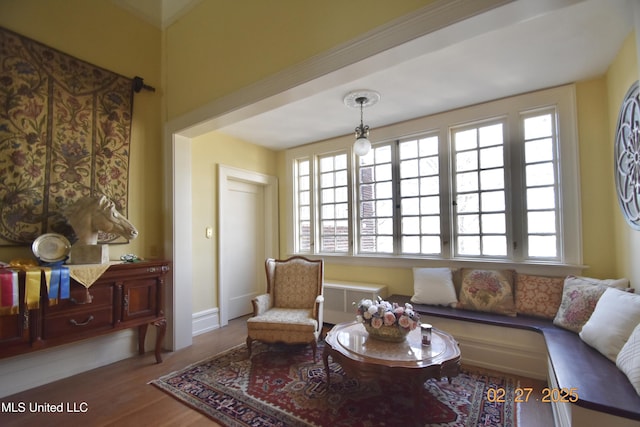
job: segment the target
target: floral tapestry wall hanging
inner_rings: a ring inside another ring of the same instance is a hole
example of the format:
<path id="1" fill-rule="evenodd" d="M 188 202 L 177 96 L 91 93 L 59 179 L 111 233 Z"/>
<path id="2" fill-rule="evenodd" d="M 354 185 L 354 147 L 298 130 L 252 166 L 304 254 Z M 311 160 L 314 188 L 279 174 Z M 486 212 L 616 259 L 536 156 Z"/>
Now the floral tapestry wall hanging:
<path id="1" fill-rule="evenodd" d="M 126 216 L 128 212 L 128 176 L 133 99 L 132 80 L 85 62 L 0 27 L 0 246 L 29 244 L 43 233 L 54 232 L 73 237 L 73 231 L 64 218 L 64 210 L 79 199 L 91 195 L 105 195 L 115 203 L 118 211 Z M 116 236 L 101 236 L 101 243 L 115 242 Z"/>

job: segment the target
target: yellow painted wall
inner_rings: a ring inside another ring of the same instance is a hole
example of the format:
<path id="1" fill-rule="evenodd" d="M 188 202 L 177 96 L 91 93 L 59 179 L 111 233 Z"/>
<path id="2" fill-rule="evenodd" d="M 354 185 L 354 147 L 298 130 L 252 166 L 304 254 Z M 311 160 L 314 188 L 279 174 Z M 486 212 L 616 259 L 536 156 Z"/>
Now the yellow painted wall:
<path id="1" fill-rule="evenodd" d="M 163 235 L 162 218 L 162 177 L 161 60 L 161 31 L 115 6 L 108 0 L 0 0 L 0 26 L 26 36 L 83 60 L 128 77 L 142 76 L 146 83 L 157 88 L 157 93 L 143 91 L 135 96 L 132 128 L 129 185 L 130 190 L 128 219 L 139 229 L 139 237 L 126 245 L 110 245 L 111 258 L 119 258 L 120 254 L 133 253 L 143 257 L 162 256 Z M 33 257 L 30 248 L 0 247 L 0 260 L 7 261 L 16 257 Z"/>
<path id="2" fill-rule="evenodd" d="M 639 79 L 637 50 L 635 33 L 628 37 L 607 71 L 606 78 L 608 101 L 609 106 L 608 111 L 609 127 L 607 143 L 611 154 L 610 161 L 613 165 L 614 138 L 618 116 L 621 104 L 632 83 Z M 610 189 L 612 196 L 610 207 L 614 224 L 614 233 L 612 237 L 615 241 L 616 272 L 621 276 L 630 278 L 632 286 L 640 285 L 640 265 L 638 261 L 640 257 L 640 231 L 634 230 L 627 224 L 622 215 L 618 205 L 615 187 L 612 182 Z"/>
<path id="3" fill-rule="evenodd" d="M 169 27 L 166 32 L 167 64 L 167 113 L 170 120 L 221 97 L 352 39 L 383 24 L 433 2 L 433 0 L 403 0 L 399 1 L 379 0 L 333 0 L 311 1 L 289 0 L 250 0 L 216 1 L 207 0 L 200 3 L 185 16 Z"/>
<path id="4" fill-rule="evenodd" d="M 613 217 L 618 213 L 610 208 L 615 201 L 615 195 L 612 191 L 613 185 L 613 153 L 610 141 L 606 81 L 605 76 L 585 82 L 580 82 L 576 86 L 581 184 L 581 201 L 583 244 L 583 263 L 588 267 L 582 274 L 592 277 L 610 278 L 616 277 L 614 227 Z"/>
<path id="5" fill-rule="evenodd" d="M 213 132 L 194 139 L 192 143 L 192 192 L 193 202 L 192 206 L 193 248 L 193 312 L 195 313 L 218 306 L 218 254 L 217 249 L 218 213 L 217 201 L 218 197 L 218 166 L 221 164 L 277 177 L 277 152 L 251 144 L 217 132 Z M 214 231 L 214 238 L 208 240 L 205 236 L 205 230 L 210 225 Z"/>

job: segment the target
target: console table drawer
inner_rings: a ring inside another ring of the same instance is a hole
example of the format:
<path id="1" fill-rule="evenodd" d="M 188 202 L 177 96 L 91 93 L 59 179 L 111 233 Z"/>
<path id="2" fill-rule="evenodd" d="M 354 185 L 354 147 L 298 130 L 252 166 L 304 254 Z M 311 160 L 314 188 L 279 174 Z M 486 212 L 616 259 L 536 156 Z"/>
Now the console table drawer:
<path id="1" fill-rule="evenodd" d="M 79 310 L 45 318 L 43 333 L 43 338 L 46 339 L 61 337 L 66 337 L 77 334 L 81 334 L 100 329 L 107 329 L 112 328 L 114 323 L 113 316 L 113 308 L 109 306 L 97 308 L 90 310 Z"/>
<path id="2" fill-rule="evenodd" d="M 57 304 L 47 306 L 47 312 L 56 313 L 68 310 L 76 309 L 83 306 L 87 307 L 106 306 L 112 306 L 114 301 L 113 286 L 103 286 L 95 285 L 87 289 L 82 285 L 75 283 L 72 280 L 69 299 L 59 299 Z"/>

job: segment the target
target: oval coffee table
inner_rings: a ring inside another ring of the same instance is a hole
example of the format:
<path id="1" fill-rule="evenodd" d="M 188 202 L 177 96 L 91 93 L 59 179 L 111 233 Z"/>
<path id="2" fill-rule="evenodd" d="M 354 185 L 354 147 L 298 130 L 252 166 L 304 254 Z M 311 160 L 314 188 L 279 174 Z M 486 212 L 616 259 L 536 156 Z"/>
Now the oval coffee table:
<path id="1" fill-rule="evenodd" d="M 326 335 L 323 356 L 328 388 L 330 384 L 329 356 L 342 367 L 348 375 L 364 379 L 390 378 L 407 381 L 420 392 L 415 394 L 418 403 L 421 397 L 421 391 L 427 379 L 447 377 L 449 381 L 459 373 L 461 356 L 458 344 L 450 334 L 434 328 L 432 332 L 431 346 L 422 347 L 420 329 L 417 328 L 409 333 L 404 341 L 399 343 L 386 342 L 370 338 L 361 323 L 353 322 L 337 324 Z"/>

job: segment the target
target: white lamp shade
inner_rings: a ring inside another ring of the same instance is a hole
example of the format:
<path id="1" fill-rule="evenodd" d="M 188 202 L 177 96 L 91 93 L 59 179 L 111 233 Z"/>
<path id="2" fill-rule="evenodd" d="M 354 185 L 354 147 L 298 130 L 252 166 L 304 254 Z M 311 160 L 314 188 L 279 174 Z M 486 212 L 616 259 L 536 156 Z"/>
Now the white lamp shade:
<path id="1" fill-rule="evenodd" d="M 360 156 L 364 156 L 368 154 L 371 148 L 371 144 L 369 140 L 365 137 L 361 137 L 357 139 L 356 140 L 353 148 L 356 155 Z"/>

